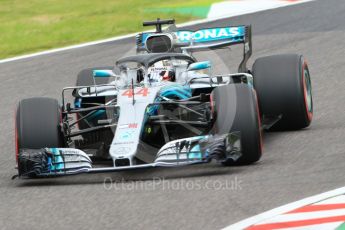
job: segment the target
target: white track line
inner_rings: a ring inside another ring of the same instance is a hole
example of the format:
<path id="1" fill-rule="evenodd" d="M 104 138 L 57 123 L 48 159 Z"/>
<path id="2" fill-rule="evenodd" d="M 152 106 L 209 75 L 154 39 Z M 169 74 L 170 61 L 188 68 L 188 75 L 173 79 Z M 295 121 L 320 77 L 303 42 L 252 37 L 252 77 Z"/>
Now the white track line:
<path id="1" fill-rule="evenodd" d="M 318 202 L 326 199 L 345 194 L 345 187 L 344 187 L 337 189 L 317 195 L 300 200 L 289 204 L 284 205 L 274 209 L 268 211 L 249 218 L 239 222 L 231 225 L 224 228 L 224 230 L 242 230 L 265 220 L 281 214 L 289 212 L 298 208 Z"/>
<path id="2" fill-rule="evenodd" d="M 247 14 L 278 8 L 309 2 L 315 0 L 298 0 L 294 1 L 284 0 L 242 0 L 240 1 L 226 1 L 212 4 L 212 5 L 208 14 L 208 18 L 223 17 L 232 17 Z"/>
<path id="3" fill-rule="evenodd" d="M 133 37 L 138 33 L 134 33 L 126 35 L 114 37 L 106 39 L 99 40 L 75 45 L 59 48 L 49 50 L 30 54 L 18 56 L 10 58 L 0 60 L 0 64 L 19 60 L 26 59 L 43 55 L 45 55 L 59 52 L 74 49 L 81 48 L 94 45 L 121 40 L 124 39 Z M 247 10 L 241 10 L 241 12 L 240 13 L 236 13 L 232 12 L 231 14 L 227 15 L 223 15 L 219 17 L 208 18 L 208 19 L 197 20 L 185 23 L 180 24 L 176 25 L 179 27 L 183 27 L 196 25 L 215 21 L 226 18 L 248 14 L 265 10 L 269 9 L 285 7 L 286 6 L 299 4 L 310 1 L 315 1 L 313 0 L 301 0 L 297 2 L 291 2 L 290 4 L 286 5 L 277 6 L 275 5 L 272 7 L 264 9 L 262 7 L 258 7 L 255 11 L 251 8 Z"/>

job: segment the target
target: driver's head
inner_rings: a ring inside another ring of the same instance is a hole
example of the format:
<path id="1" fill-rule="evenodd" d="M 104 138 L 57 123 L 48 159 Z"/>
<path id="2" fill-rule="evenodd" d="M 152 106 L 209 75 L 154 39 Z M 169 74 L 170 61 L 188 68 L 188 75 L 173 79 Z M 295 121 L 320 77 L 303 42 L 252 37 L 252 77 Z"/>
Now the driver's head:
<path id="1" fill-rule="evenodd" d="M 175 71 L 172 69 L 167 69 L 169 70 L 165 70 L 160 73 L 160 74 L 162 81 L 175 81 L 176 77 L 175 76 Z"/>

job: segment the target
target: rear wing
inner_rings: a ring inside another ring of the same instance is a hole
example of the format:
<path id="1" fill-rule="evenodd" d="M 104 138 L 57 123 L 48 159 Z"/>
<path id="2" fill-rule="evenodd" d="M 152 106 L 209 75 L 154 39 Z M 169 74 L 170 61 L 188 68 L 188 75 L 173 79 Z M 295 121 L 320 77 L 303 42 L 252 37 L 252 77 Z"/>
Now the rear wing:
<path id="1" fill-rule="evenodd" d="M 187 30 L 169 31 L 169 27 L 167 32 L 150 32 L 142 33 L 137 36 L 137 51 L 141 51 L 146 50 L 146 42 L 149 37 L 163 35 L 170 35 L 174 39 L 173 44 L 173 52 L 182 52 L 189 53 L 201 51 L 203 50 L 218 49 L 229 46 L 240 44 L 244 44 L 244 51 L 243 58 L 239 66 L 238 72 L 248 72 L 246 65 L 252 53 L 252 40 L 251 25 L 242 26 L 234 26 L 226 27 L 208 28 L 202 29 L 195 31 Z"/>

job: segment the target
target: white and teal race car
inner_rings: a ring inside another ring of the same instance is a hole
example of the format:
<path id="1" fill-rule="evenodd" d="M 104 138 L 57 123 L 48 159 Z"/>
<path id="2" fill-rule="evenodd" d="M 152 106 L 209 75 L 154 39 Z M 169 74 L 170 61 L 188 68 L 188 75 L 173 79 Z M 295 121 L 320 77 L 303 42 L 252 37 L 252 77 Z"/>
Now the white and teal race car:
<path id="1" fill-rule="evenodd" d="M 63 88 L 61 105 L 56 99 L 40 97 L 25 99 L 19 102 L 16 115 L 16 155 L 18 174 L 21 178 L 60 176 L 84 173 L 113 172 L 117 171 L 151 167 L 172 167 L 204 163 L 215 160 L 226 166 L 250 164 L 260 160 L 262 153 L 262 130 L 267 129 L 299 129 L 307 127 L 311 123 L 313 112 L 311 82 L 307 64 L 302 56 L 293 54 L 264 57 L 256 60 L 251 70 L 247 68 L 247 62 L 252 53 L 251 26 L 234 26 L 203 29 L 197 31 L 177 30 L 175 24 L 163 31 L 161 27 L 165 24 L 174 24 L 174 20 L 158 20 L 151 22 L 145 22 L 144 25 L 156 25 L 156 32 L 142 33 L 137 36 L 137 54 L 117 60 L 115 67 L 99 67 L 82 70 L 78 76 L 76 86 Z M 243 44 L 244 56 L 237 73 L 213 74 L 211 61 L 197 61 L 192 54 L 209 49 L 218 49 L 238 44 Z"/>

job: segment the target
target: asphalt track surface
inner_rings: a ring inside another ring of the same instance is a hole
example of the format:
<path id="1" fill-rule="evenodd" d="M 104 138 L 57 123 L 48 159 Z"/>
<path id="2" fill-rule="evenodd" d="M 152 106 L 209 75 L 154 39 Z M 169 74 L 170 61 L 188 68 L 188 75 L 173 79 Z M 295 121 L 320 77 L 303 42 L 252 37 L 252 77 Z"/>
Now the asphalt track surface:
<path id="1" fill-rule="evenodd" d="M 174 169 L 154 169 L 108 174 L 86 175 L 54 179 L 34 180 L 11 180 L 11 176 L 15 174 L 14 163 L 14 126 L 13 115 L 16 104 L 20 99 L 35 96 L 46 96 L 60 98 L 61 89 L 65 86 L 73 85 L 78 71 L 86 67 L 112 65 L 116 59 L 132 48 L 135 39 L 129 39 L 36 57 L 29 59 L 0 64 L 0 150 L 0 229 L 163 229 L 214 229 L 223 227 L 272 208 L 309 196 L 344 186 L 345 152 L 345 75 L 345 4 L 343 0 L 320 0 L 299 5 L 256 13 L 210 23 L 201 26 L 221 26 L 230 24 L 253 24 L 254 57 L 280 53 L 302 53 L 307 57 L 312 75 L 315 111 L 314 120 L 310 128 L 300 131 L 272 133 L 265 134 L 265 150 L 261 161 L 255 165 L 228 168 L 213 164 Z M 103 183 L 106 177 L 118 182 L 114 185 Z M 227 189 L 219 189 L 220 184 L 228 184 Z"/>

